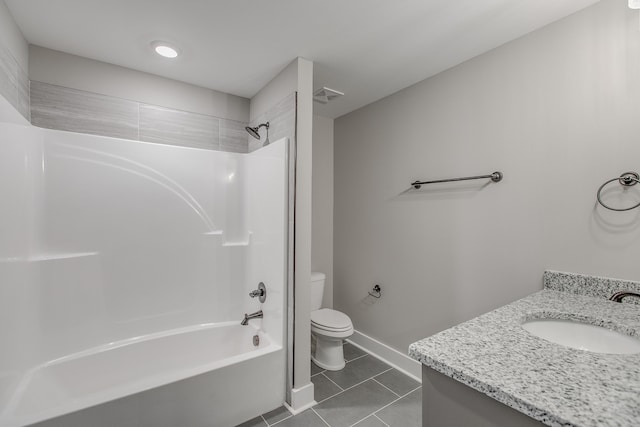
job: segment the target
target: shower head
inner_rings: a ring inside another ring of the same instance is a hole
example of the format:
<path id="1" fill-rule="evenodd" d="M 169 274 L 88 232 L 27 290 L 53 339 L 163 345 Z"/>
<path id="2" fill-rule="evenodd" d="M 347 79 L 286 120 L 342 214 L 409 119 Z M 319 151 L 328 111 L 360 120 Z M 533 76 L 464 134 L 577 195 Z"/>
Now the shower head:
<path id="1" fill-rule="evenodd" d="M 245 129 L 250 135 L 259 140 L 261 138 L 258 132 L 259 128 L 260 127 L 252 127 L 247 126 Z"/>
<path id="2" fill-rule="evenodd" d="M 267 136 L 263 146 L 265 146 L 269 144 L 268 133 L 269 126 L 269 122 L 266 122 L 255 127 L 251 127 L 249 126 L 245 127 L 245 129 L 250 135 L 256 139 L 260 140 L 261 138 L 260 134 L 259 133 L 259 129 L 264 126 L 267 130 Z"/>

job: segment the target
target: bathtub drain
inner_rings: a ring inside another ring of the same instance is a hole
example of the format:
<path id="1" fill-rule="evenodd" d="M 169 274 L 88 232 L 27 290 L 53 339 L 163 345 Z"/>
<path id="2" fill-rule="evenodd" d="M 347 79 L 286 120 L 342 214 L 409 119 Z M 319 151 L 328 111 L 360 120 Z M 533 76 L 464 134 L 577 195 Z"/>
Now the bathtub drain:
<path id="1" fill-rule="evenodd" d="M 254 335 L 253 338 L 253 345 L 257 347 L 258 345 L 259 347 L 260 340 L 258 335 Z"/>

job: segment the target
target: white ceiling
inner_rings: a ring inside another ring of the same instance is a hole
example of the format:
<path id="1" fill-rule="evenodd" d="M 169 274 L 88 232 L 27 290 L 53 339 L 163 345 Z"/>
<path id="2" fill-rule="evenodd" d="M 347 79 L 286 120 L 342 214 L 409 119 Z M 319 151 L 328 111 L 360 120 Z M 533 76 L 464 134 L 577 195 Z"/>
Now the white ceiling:
<path id="1" fill-rule="evenodd" d="M 249 98 L 255 94 L 294 58 L 300 56 L 314 61 L 314 89 L 326 86 L 345 92 L 345 96 L 326 105 L 315 104 L 316 113 L 330 117 L 338 117 L 597 2 L 597 0 L 5 0 L 14 18 L 30 43 L 159 75 Z M 148 43 L 155 40 L 164 40 L 176 44 L 183 52 L 179 59 L 171 61 L 154 56 Z"/>

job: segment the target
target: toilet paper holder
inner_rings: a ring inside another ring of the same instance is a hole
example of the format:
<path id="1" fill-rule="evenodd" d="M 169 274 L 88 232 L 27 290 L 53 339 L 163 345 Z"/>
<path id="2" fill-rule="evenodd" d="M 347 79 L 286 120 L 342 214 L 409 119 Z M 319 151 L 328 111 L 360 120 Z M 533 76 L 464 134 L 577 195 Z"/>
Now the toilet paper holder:
<path id="1" fill-rule="evenodd" d="M 369 291 L 368 294 L 373 297 L 379 299 L 381 296 L 381 289 L 380 285 L 376 284 L 372 289 L 372 291 Z"/>

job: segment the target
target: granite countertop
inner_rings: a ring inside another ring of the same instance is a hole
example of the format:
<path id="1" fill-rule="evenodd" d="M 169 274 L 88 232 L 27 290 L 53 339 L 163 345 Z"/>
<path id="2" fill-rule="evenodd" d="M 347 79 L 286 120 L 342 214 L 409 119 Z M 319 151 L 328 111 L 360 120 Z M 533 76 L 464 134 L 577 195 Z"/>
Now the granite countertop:
<path id="1" fill-rule="evenodd" d="M 577 320 L 606 327 L 640 338 L 640 305 L 614 303 L 594 294 L 593 288 L 586 292 L 569 290 L 565 279 L 578 279 L 586 277 L 567 273 L 545 272 L 546 289 L 412 344 L 409 349 L 409 355 L 429 367 L 452 378 L 550 426 L 640 426 L 640 354 L 601 354 L 579 350 L 552 343 L 532 335 L 520 326 L 524 320 L 546 317 Z M 619 281 L 618 289 L 638 290 L 640 283 Z M 601 279 L 599 283 L 612 284 Z"/>

